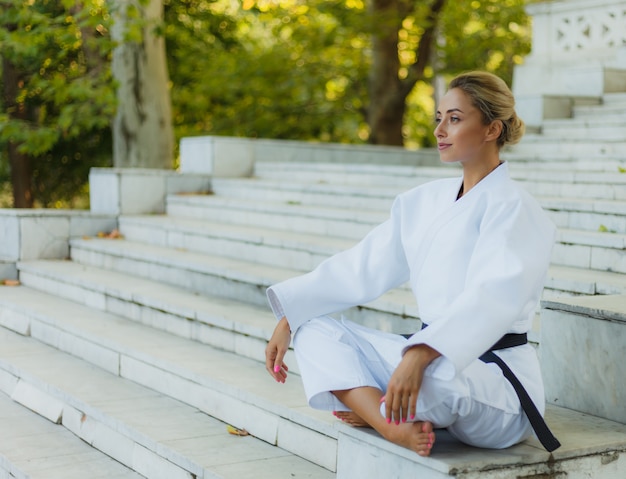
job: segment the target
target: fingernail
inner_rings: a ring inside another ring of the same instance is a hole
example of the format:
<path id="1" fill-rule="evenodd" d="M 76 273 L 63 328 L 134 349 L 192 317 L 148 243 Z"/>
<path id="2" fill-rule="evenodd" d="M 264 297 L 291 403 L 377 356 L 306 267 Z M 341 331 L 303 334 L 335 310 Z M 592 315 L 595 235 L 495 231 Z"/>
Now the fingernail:
<path id="1" fill-rule="evenodd" d="M 406 418 L 402 418 L 402 422 L 405 423 L 406 423 L 407 419 Z"/>
<path id="2" fill-rule="evenodd" d="M 380 399 L 379 403 L 383 403 L 385 400 L 385 396 L 382 396 Z"/>
<path id="3" fill-rule="evenodd" d="M 387 418 L 386 420 L 387 424 L 390 424 L 391 422 L 391 418 Z"/>
<path id="4" fill-rule="evenodd" d="M 432 443 L 428 443 L 427 446 L 429 449 L 432 448 Z"/>
<path id="5" fill-rule="evenodd" d="M 337 416 L 337 412 L 335 411 L 334 411 L 331 413 L 335 416 Z"/>
<path id="6" fill-rule="evenodd" d="M 411 414 L 410 417 L 411 420 L 414 420 L 415 418 L 415 414 Z"/>
<path id="7" fill-rule="evenodd" d="M 279 366 L 275 366 L 274 368 L 274 372 L 277 373 L 280 371 L 280 367 Z"/>
<path id="8" fill-rule="evenodd" d="M 397 419 L 396 418 L 395 424 L 398 425 L 400 424 L 400 421 Z"/>

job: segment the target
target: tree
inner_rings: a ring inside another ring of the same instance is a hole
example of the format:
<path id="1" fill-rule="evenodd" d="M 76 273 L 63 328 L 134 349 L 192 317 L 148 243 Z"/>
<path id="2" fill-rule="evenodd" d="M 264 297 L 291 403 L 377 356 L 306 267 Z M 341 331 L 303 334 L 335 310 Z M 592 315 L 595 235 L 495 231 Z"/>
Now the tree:
<path id="1" fill-rule="evenodd" d="M 7 163 L 13 187 L 13 205 L 17 207 L 31 207 L 37 202 L 43 206 L 50 206 L 74 197 L 85 185 L 89 167 L 106 164 L 110 159 L 110 154 L 102 155 L 102 146 L 110 142 L 109 126 L 114 109 L 114 99 L 109 67 L 110 42 L 108 38 L 108 25 L 100 0 L 86 0 L 82 2 L 37 0 L 29 3 L 17 0 L 3 0 L 0 6 L 0 54 L 2 58 L 2 108 L 0 117 L 0 160 Z"/>
<path id="2" fill-rule="evenodd" d="M 438 75 L 448 75 L 467 70 L 484 69 L 496 73 L 510 83 L 514 66 L 530 48 L 528 25 L 529 21 L 524 10 L 524 0 L 477 0 L 470 2 L 447 2 L 443 0 L 420 2 L 413 0 L 371 0 L 370 7 L 374 21 L 372 29 L 372 62 L 367 116 L 370 129 L 370 142 L 382 144 L 403 145 L 407 134 L 403 131 L 409 122 L 406 117 L 407 100 L 418 85 L 431 84 Z M 427 145 L 429 137 L 424 136 Z"/>
<path id="3" fill-rule="evenodd" d="M 445 76 L 469 69 L 488 69 L 510 81 L 513 67 L 529 49 L 528 21 L 523 8 L 524 0 L 474 0 L 470 2 L 447 2 L 441 0 L 244 0 L 240 5 L 218 0 L 166 0 L 167 38 L 173 84 L 177 85 L 173 93 L 174 115 L 178 136 L 195 132 L 238 136 L 390 144 L 428 145 L 431 140 L 433 112 L 433 83 L 438 76 Z"/>
<path id="4" fill-rule="evenodd" d="M 373 144 L 404 145 L 404 140 L 402 130 L 407 98 L 417 82 L 426 80 L 425 70 L 431 66 L 431 57 L 433 53 L 436 36 L 437 21 L 445 4 L 445 0 L 432 0 L 420 23 L 422 31 L 416 48 L 414 61 L 405 69 L 406 74 L 402 76 L 401 69 L 402 65 L 399 54 L 399 34 L 408 15 L 415 15 L 418 2 L 406 0 L 371 0 L 371 13 L 376 22 L 372 36 L 372 65 L 370 73 L 369 102 L 367 110 L 367 118 L 371 133 L 369 140 Z"/>
<path id="5" fill-rule="evenodd" d="M 117 93 L 118 105 L 113 128 L 113 162 L 115 167 L 136 167 L 171 168 L 173 164 L 173 156 L 174 144 L 167 64 L 163 34 L 163 5 L 161 0 L 114 0 L 112 11 L 114 22 L 112 33 L 114 39 L 117 43 L 113 53 L 113 73 L 117 83 Z"/>
<path id="6" fill-rule="evenodd" d="M 360 16 L 354 14 L 353 8 L 346 8 L 343 0 L 323 1 L 279 0 L 244 1 L 240 7 L 237 2 L 200 0 L 167 0 L 165 6 L 167 49 L 173 85 L 172 98 L 177 137 L 204 132 L 221 135 L 344 142 L 362 142 L 367 132 L 361 111 L 366 94 L 366 78 L 368 67 L 365 49 L 368 43 L 368 34 L 359 31 Z"/>

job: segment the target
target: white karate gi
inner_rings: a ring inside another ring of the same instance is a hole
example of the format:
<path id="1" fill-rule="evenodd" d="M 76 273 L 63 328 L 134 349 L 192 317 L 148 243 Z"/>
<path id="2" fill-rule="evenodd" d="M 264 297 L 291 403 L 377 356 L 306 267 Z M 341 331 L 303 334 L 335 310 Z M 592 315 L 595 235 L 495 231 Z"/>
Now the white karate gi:
<path id="1" fill-rule="evenodd" d="M 427 367 L 417 403 L 416 420 L 430 420 L 436 428 L 446 428 L 461 441 L 477 446 L 498 448 L 507 447 L 529 437 L 533 433 L 514 390 L 496 364 L 486 364 L 477 359 L 506 333 L 523 333 L 530 330 L 549 264 L 556 228 L 534 199 L 510 179 L 507 163 L 503 163 L 457 201 L 457 196 L 463 178 L 448 178 L 424 184 L 400 195 L 394 201 L 389 219 L 374 229 L 357 245 L 326 260 L 310 273 L 276 284 L 268 289 L 268 299 L 277 318 L 286 317 L 295 336 L 293 343 L 309 403 L 312 407 L 331 410 L 348 410 L 330 391 L 372 386 L 384 391 L 407 346 L 426 343 L 443 355 Z M 421 320 L 430 327 L 415 333 L 410 339 L 366 328 L 348 321 L 339 321 L 326 316 L 369 301 L 408 281 L 416 298 Z M 530 344 L 496 352 L 516 374 L 542 414 L 545 409 L 543 384 L 536 353 Z"/>

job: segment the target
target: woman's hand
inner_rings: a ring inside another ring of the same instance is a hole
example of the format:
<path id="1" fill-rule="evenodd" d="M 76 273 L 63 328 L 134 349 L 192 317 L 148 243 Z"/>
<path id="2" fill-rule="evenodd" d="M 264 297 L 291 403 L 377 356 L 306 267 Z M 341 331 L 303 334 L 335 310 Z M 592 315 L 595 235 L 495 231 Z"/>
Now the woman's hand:
<path id="1" fill-rule="evenodd" d="M 417 398 L 422 384 L 424 370 L 434 359 L 440 355 L 437 351 L 424 344 L 420 344 L 413 347 L 406 351 L 401 361 L 391 377 L 388 386 L 384 399 L 385 401 L 386 419 L 389 424 L 392 420 L 397 424 L 411 420 L 415 419 Z"/>
<path id="2" fill-rule="evenodd" d="M 291 333 L 289 324 L 285 316 L 277 324 L 271 337 L 266 347 L 265 353 L 266 359 L 266 369 L 273 378 L 278 382 L 284 383 L 287 376 L 288 367 L 283 361 L 285 355 L 289 347 L 291 340 Z"/>

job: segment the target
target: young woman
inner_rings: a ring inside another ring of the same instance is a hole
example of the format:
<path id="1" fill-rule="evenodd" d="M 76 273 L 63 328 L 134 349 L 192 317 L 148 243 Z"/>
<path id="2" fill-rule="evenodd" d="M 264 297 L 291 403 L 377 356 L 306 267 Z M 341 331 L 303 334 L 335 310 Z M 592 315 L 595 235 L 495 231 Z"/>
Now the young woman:
<path id="1" fill-rule="evenodd" d="M 266 348 L 266 368 L 276 381 L 285 382 L 288 368 L 283 360 L 293 335 L 294 349 L 310 406 L 333 411 L 337 417 L 355 426 L 371 426 L 387 439 L 424 456 L 429 454 L 435 439 L 433 428 L 444 428 L 461 441 L 478 447 L 503 448 L 527 439 L 535 429 L 550 431 L 530 422 L 529 416 L 540 423 L 544 408 L 544 391 L 537 357 L 525 334 L 531 327 L 548 268 L 555 228 L 535 200 L 510 179 L 507 165 L 498 156 L 502 146 L 518 142 L 525 127 L 514 111 L 514 96 L 503 81 L 490 73 L 472 72 L 455 77 L 437 109 L 435 134 L 441 161 L 462 164 L 463 177 L 431 181 L 396 197 L 388 220 L 374 229 L 357 245 L 324 261 L 314 271 L 269 287 L 268 300 L 279 322 Z M 424 328 L 408 338 L 367 328 L 346 320 L 335 320 L 327 315 L 370 301 L 408 281 L 416 298 Z"/>

